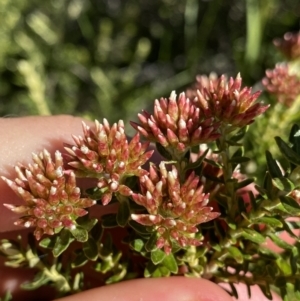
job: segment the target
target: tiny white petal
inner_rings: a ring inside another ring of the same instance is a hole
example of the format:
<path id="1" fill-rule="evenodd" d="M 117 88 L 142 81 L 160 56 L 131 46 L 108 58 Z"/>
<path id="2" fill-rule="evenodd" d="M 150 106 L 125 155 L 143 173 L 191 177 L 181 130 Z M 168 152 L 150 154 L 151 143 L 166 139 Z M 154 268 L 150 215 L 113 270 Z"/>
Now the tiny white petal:
<path id="1" fill-rule="evenodd" d="M 83 152 L 81 153 L 87 154 L 89 150 L 87 146 L 84 145 L 79 149 Z"/>
<path id="2" fill-rule="evenodd" d="M 74 223 L 70 228 L 70 230 L 75 230 L 76 229 L 76 225 Z"/>
<path id="3" fill-rule="evenodd" d="M 155 221 L 156 220 L 156 216 L 154 215 L 149 215 L 149 220 L 151 221 Z"/>
<path id="4" fill-rule="evenodd" d="M 50 189 L 50 193 L 51 195 L 55 195 L 57 191 L 57 188 L 52 186 Z"/>
<path id="5" fill-rule="evenodd" d="M 62 177 L 63 175 L 63 170 L 61 166 L 59 167 L 55 170 L 56 177 L 57 176 L 58 177 Z"/>
<path id="6" fill-rule="evenodd" d="M 122 160 L 121 163 L 120 161 L 118 165 L 119 167 L 120 168 L 124 168 L 125 164 Z"/>
<path id="7" fill-rule="evenodd" d="M 169 99 L 175 101 L 176 101 L 176 96 L 177 96 L 175 91 L 173 90 L 170 95 Z"/>
<path id="8" fill-rule="evenodd" d="M 146 196 L 147 200 L 152 200 L 152 196 L 150 192 L 148 191 L 147 190 Z"/>
<path id="9" fill-rule="evenodd" d="M 28 221 L 24 223 L 24 227 L 29 228 L 31 226 L 31 222 L 29 221 Z"/>
<path id="10" fill-rule="evenodd" d="M 24 189 L 22 187 L 18 187 L 17 190 L 19 194 L 24 194 Z"/>

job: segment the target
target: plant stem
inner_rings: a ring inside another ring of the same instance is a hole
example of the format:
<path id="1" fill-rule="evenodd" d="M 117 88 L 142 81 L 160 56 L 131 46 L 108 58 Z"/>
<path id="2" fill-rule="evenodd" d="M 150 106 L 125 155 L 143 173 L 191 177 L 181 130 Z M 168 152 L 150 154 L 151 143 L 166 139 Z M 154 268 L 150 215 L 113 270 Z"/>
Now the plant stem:
<path id="1" fill-rule="evenodd" d="M 223 174 L 225 190 L 225 194 L 227 195 L 228 199 L 227 198 L 228 214 L 231 219 L 235 218 L 234 217 L 234 215 L 236 200 L 236 195 L 234 187 L 234 182 L 232 178 L 233 170 L 232 164 L 230 161 L 230 155 L 229 146 L 226 140 L 229 127 L 223 127 L 222 125 L 221 130 L 221 136 L 219 139 L 218 143 L 221 157 L 222 161 L 223 170 Z"/>
<path id="2" fill-rule="evenodd" d="M 37 260 L 39 261 L 34 264 L 35 269 L 36 268 L 37 268 L 50 278 L 48 279 L 51 280 L 54 284 L 59 292 L 64 292 L 66 293 L 71 291 L 71 287 L 67 279 L 62 274 L 57 271 L 56 266 L 56 259 L 50 269 L 33 253 L 31 249 L 30 249 L 23 255 L 29 263 L 29 264 Z"/>

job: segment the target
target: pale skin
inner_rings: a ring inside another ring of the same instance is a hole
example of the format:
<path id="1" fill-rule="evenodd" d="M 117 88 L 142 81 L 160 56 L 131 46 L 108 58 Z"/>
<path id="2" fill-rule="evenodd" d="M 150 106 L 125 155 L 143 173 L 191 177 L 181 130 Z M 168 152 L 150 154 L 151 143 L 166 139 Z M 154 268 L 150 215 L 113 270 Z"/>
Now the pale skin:
<path id="1" fill-rule="evenodd" d="M 81 123 L 82 119 L 69 116 L 54 116 L 50 117 L 34 117 L 12 118 L 0 118 L 0 175 L 11 179 L 15 178 L 14 166 L 17 162 L 26 163 L 30 163 L 32 152 L 39 152 L 46 148 L 51 154 L 56 150 L 63 151 L 63 147 L 62 142 L 72 143 L 72 134 L 81 135 Z M 202 279 L 179 277 L 170 277 L 172 278 L 150 279 L 141 279 L 128 281 L 117 284 L 101 287 L 86 291 L 75 295 L 60 299 L 62 301 L 92 300 L 143 301 L 161 300 L 168 301 L 174 300 L 181 301 L 230 301 L 234 300 L 219 286 L 207 280 Z M 18 216 L 2 206 L 3 202 L 18 205 L 23 203 L 4 182 L 0 178 L 0 238 L 6 238 L 11 231 L 22 231 L 22 228 L 14 226 L 14 222 Z M 239 284 L 238 289 L 240 297 L 239 300 L 265 301 L 266 299 L 257 287 L 253 288 L 252 299 L 248 298 L 246 288 Z M 281 301 L 279 297 L 274 295 L 273 301 Z M 2 270 L 0 261 L 0 275 Z"/>

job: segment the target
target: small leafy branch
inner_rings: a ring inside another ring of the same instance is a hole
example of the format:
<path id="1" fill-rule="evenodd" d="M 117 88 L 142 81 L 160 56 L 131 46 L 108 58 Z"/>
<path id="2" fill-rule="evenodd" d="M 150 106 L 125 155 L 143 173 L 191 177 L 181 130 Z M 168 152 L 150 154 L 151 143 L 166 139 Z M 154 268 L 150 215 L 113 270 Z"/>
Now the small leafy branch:
<path id="1" fill-rule="evenodd" d="M 267 149 L 265 155 L 266 169 L 263 173 L 264 178 L 261 184 L 247 174 L 247 168 L 255 157 L 246 156 L 247 135 L 253 138 L 254 119 L 261 125 L 262 115 L 270 106 L 257 101 L 260 92 L 253 93 L 250 87 L 242 87 L 242 80 L 239 73 L 236 78 L 199 76 L 196 83 L 184 93 L 178 96 L 173 91 L 169 97 L 155 100 L 153 114 L 143 111 L 138 116 L 139 122 L 130 123 L 137 132 L 131 140 L 127 138 L 122 120 L 112 125 L 105 119 L 91 127 L 83 123 L 83 136 L 73 136 L 74 144 L 65 146 L 66 154 L 56 152 L 54 158 L 45 150 L 32 156 L 32 164 L 16 166 L 17 179 L 13 180 L 1 177 L 25 203 L 20 206 L 5 204 L 7 208 L 21 215 L 15 224 L 33 228 L 36 241 L 30 238 L 25 250 L 19 242 L 3 240 L 0 246 L 1 254 L 7 258 L 7 265 L 14 267 L 26 266 L 36 268 L 38 272 L 32 281 L 22 286 L 27 289 L 33 289 L 51 283 L 61 295 L 74 293 L 88 288 L 88 280 L 84 278 L 83 269 L 92 269 L 98 273 L 99 284 L 116 282 L 126 279 L 141 277 L 162 277 L 176 275 L 206 278 L 217 283 L 229 283 L 229 293 L 238 298 L 235 283 L 245 283 L 251 297 L 251 286 L 258 285 L 267 298 L 272 299 L 271 290 L 277 290 L 286 301 L 292 293 L 299 298 L 300 285 L 299 238 L 294 232 L 300 228 L 300 221 L 291 218 L 300 217 L 300 128 L 297 124 L 293 125 L 287 142 L 279 137 L 274 137 L 278 150 L 275 155 Z M 285 73 L 287 69 L 280 64 L 273 72 L 268 71 L 264 84 L 270 92 L 277 93 L 280 102 L 292 107 L 298 102 L 300 82 L 298 75 Z M 300 48 L 300 35 L 295 35 L 277 43 L 286 51 L 296 44 Z M 112 213 L 92 218 L 88 214 L 96 207 L 112 206 Z M 95 185 L 84 191 L 77 187 L 76 180 L 82 178 L 90 178 Z M 294 244 L 286 243 L 278 234 L 284 231 L 294 239 Z M 283 250 L 279 254 L 268 247 L 270 241 Z M 155 144 L 155 154 L 149 149 L 150 143 Z M 291 122 L 292 118 L 280 123 L 281 127 Z M 285 77 L 285 81 L 278 82 L 279 74 Z M 295 50 L 290 50 L 289 57 L 294 58 Z M 260 138 L 255 141 L 259 148 Z M 285 87 L 289 84 L 293 92 Z M 141 135 L 146 142 L 141 143 Z M 285 84 L 284 90 L 279 84 Z"/>

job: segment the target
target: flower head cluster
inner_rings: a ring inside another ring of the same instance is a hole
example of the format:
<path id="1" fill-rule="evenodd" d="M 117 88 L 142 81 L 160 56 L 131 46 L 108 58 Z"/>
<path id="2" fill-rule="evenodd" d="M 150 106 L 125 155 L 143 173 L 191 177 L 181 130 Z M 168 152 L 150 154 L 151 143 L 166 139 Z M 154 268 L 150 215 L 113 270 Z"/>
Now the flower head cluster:
<path id="1" fill-rule="evenodd" d="M 274 40 L 274 44 L 287 58 L 291 60 L 298 59 L 300 58 L 300 32 L 294 33 L 289 32 L 284 35 L 283 39 L 279 38 L 278 38 Z"/>
<path id="2" fill-rule="evenodd" d="M 205 81 L 199 82 L 197 86 L 197 96 L 193 101 L 195 105 L 199 107 L 207 118 L 213 117 L 217 120 L 237 127 L 242 127 L 253 122 L 255 117 L 263 113 L 268 109 L 269 105 L 263 105 L 260 103 L 254 103 L 260 95 L 259 91 L 253 94 L 251 88 L 246 87 L 242 88 L 242 80 L 239 74 L 234 80 L 231 76 L 229 80 L 223 75 L 217 80 L 214 78 L 207 82 Z"/>
<path id="3" fill-rule="evenodd" d="M 89 213 L 84 209 L 94 205 L 97 202 L 88 198 L 81 198 L 81 193 L 79 187 L 76 187 L 76 182 L 75 175 L 72 171 L 67 174 L 63 167 L 63 160 L 59 151 L 55 152 L 55 160 L 53 161 L 49 153 L 45 150 L 38 155 L 33 153 L 33 163 L 26 166 L 20 165 L 15 168 L 18 177 L 13 181 L 3 177 L 2 178 L 12 189 L 15 193 L 25 201 L 25 205 L 16 206 L 9 204 L 3 204 L 9 209 L 24 216 L 15 222 L 15 225 L 22 225 L 26 227 L 36 227 L 34 234 L 37 240 L 41 238 L 43 234 L 53 235 L 56 229 L 64 227 L 72 230 L 76 228 L 76 219 Z"/>
<path id="4" fill-rule="evenodd" d="M 294 101 L 295 101 L 296 97 L 300 95 L 300 78 L 296 74 L 292 74 L 288 65 L 286 64 L 277 64 L 273 70 L 266 70 L 266 77 L 261 81 L 269 93 L 276 95 L 278 101 L 286 105 L 287 106 L 291 106 Z"/>
<path id="5" fill-rule="evenodd" d="M 107 204 L 111 201 L 113 193 L 119 193 L 123 195 L 128 196 L 132 193 L 131 189 L 122 183 L 127 176 L 141 176 L 148 172 L 141 168 L 151 156 L 154 151 L 146 151 L 150 143 L 141 144 L 139 140 L 139 134 L 135 135 L 129 143 L 124 131 L 124 125 L 123 120 L 110 126 L 105 118 L 102 124 L 95 120 L 95 128 L 92 129 L 83 122 L 83 128 L 84 136 L 73 136 L 76 145 L 67 145 L 65 148 L 69 155 L 68 160 L 69 165 L 73 168 L 78 176 L 93 177 L 98 179 L 98 187 L 103 192 L 102 199 L 103 206 Z"/>
<path id="6" fill-rule="evenodd" d="M 196 80 L 191 87 L 189 87 L 186 91 L 186 96 L 191 100 L 197 97 L 197 90 L 204 88 L 202 87 L 206 87 L 208 88 L 211 84 L 216 89 L 219 81 L 219 79 L 216 73 L 214 72 L 212 72 L 208 75 L 210 76 L 204 75 L 198 75 L 196 76 Z M 226 81 L 226 77 L 224 74 L 225 79 Z"/>
<path id="7" fill-rule="evenodd" d="M 133 127 L 149 140 L 157 142 L 166 148 L 173 148 L 180 152 L 184 152 L 188 147 L 216 140 L 219 136 L 218 130 L 220 125 L 214 120 L 213 116 L 204 119 L 199 108 L 197 108 L 184 93 L 179 94 L 178 100 L 174 90 L 168 99 L 162 98 L 159 100 L 155 100 L 154 111 L 154 115 L 151 115 L 145 111 L 138 115 L 141 124 L 131 123 Z"/>
<path id="8" fill-rule="evenodd" d="M 182 247 L 191 246 L 197 246 L 202 243 L 193 235 L 198 232 L 197 225 L 211 220 L 219 216 L 219 212 L 211 212 L 213 208 L 208 206 L 209 198 L 209 194 L 203 193 L 203 188 L 199 178 L 193 171 L 184 183 L 180 185 L 179 176 L 177 170 L 173 165 L 171 171 L 167 170 L 164 162 L 161 162 L 158 169 L 150 165 L 149 175 L 145 175 L 140 178 L 141 190 L 141 194 L 135 193 L 131 196 L 137 204 L 144 206 L 147 210 L 149 214 L 132 214 L 131 218 L 142 225 L 153 226 L 158 235 L 156 246 L 163 249 L 167 254 L 171 252 L 173 242 Z"/>

